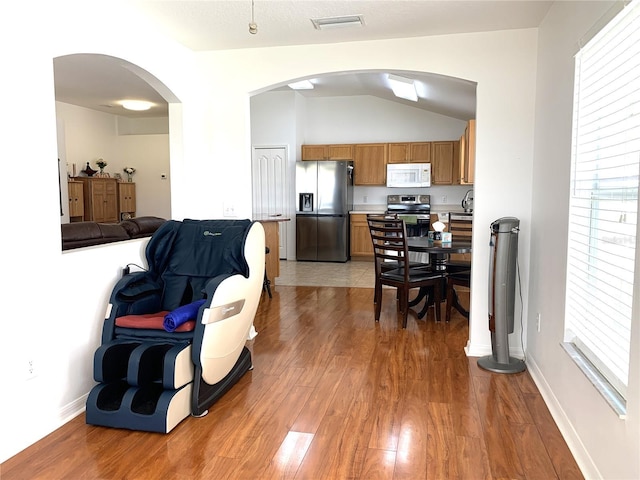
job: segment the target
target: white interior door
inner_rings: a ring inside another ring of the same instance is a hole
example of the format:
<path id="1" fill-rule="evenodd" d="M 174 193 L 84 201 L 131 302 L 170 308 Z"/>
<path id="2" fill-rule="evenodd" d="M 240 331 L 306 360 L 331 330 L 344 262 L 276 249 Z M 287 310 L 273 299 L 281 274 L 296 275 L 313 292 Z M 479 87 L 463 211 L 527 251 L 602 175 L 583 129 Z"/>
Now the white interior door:
<path id="1" fill-rule="evenodd" d="M 252 160 L 253 215 L 278 215 L 287 216 L 289 211 L 289 196 L 287 184 L 287 148 L 283 146 L 275 146 L 271 147 L 253 147 Z M 279 222 L 279 259 L 287 259 L 287 230 L 289 222 Z"/>

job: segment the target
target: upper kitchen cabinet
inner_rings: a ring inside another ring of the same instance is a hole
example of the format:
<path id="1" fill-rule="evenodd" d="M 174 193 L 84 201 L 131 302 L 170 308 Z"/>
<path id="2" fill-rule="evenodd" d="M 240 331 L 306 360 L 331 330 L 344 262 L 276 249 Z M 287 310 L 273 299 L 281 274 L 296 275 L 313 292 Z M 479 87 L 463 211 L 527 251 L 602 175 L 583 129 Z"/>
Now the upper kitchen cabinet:
<path id="1" fill-rule="evenodd" d="M 386 185 L 386 167 L 388 155 L 388 144 L 384 143 L 377 143 L 375 144 L 358 144 L 354 146 L 354 185 L 378 185 L 382 186 Z"/>
<path id="2" fill-rule="evenodd" d="M 388 163 L 431 163 L 431 142 L 411 142 L 409 143 L 392 143 L 388 144 Z"/>
<path id="3" fill-rule="evenodd" d="M 460 184 L 474 184 L 475 168 L 475 140 L 476 122 L 474 118 L 473 120 L 469 120 L 464 134 L 461 138 L 460 153 Z"/>
<path id="4" fill-rule="evenodd" d="M 459 141 L 439 141 L 437 142 L 432 142 L 431 156 L 432 172 L 432 185 L 447 185 L 458 184 L 458 176 L 455 168 L 458 163 L 456 156 L 459 155 Z"/>
<path id="5" fill-rule="evenodd" d="M 301 159 L 304 161 L 308 160 L 312 161 L 323 160 L 354 160 L 354 145 L 350 144 L 335 144 L 333 145 L 302 145 Z"/>

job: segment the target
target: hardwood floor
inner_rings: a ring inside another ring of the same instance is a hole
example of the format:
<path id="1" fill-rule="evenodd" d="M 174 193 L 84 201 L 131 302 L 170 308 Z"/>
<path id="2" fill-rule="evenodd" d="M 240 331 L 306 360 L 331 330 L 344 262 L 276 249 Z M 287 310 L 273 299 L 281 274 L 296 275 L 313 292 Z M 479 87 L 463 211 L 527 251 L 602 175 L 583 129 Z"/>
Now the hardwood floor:
<path id="1" fill-rule="evenodd" d="M 583 477 L 528 373 L 505 375 L 483 371 L 462 351 L 468 337 L 467 321 L 455 311 L 450 324 L 435 324 L 432 308 L 424 322 L 411 315 L 405 331 L 395 307 L 395 290 L 384 289 L 381 322 L 374 323 L 372 288 L 275 286 L 271 300 L 264 293 L 255 323 L 259 335 L 250 342 L 255 367 L 201 418 L 187 418 L 168 435 L 87 426 L 82 415 L 0 466 L 1 480 L 24 479 L 483 479 L 577 479 Z"/>

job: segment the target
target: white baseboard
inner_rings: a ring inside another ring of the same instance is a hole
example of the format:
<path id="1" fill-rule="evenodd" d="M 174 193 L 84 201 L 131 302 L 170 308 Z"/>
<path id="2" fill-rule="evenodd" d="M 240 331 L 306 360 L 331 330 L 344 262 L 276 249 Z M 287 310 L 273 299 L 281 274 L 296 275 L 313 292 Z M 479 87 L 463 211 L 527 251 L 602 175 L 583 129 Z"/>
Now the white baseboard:
<path id="1" fill-rule="evenodd" d="M 61 426 L 68 422 L 85 411 L 86 407 L 86 401 L 89 393 L 83 395 L 83 396 L 64 406 L 60 409 L 58 417 Z"/>
<path id="2" fill-rule="evenodd" d="M 601 475 L 581 440 L 544 377 L 533 358 L 528 357 L 526 363 L 530 374 L 549 410 L 583 475 L 587 479 L 603 479 Z"/>

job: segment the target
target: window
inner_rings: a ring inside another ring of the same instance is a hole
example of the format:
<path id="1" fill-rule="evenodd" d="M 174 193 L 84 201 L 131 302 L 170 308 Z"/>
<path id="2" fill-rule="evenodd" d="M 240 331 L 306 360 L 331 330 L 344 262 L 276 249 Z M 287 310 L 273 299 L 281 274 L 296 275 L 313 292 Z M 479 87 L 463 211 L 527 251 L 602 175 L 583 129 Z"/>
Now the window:
<path id="1" fill-rule="evenodd" d="M 607 388 L 624 403 L 628 381 L 637 227 L 638 191 L 640 160 L 640 0 L 635 0 L 588 43 L 576 57 L 568 254 L 565 323 L 565 341 Z"/>

